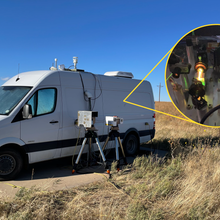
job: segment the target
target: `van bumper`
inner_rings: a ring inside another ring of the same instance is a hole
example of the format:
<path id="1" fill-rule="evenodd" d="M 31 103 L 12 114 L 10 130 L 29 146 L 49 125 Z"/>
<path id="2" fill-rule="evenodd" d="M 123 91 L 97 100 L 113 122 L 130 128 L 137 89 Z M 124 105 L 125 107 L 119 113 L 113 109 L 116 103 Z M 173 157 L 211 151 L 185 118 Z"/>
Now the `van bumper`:
<path id="1" fill-rule="evenodd" d="M 151 139 L 153 139 L 155 135 L 155 129 L 153 129 L 149 130 L 139 131 L 139 137 L 141 137 L 150 135 L 151 137 Z"/>
<path id="2" fill-rule="evenodd" d="M 150 130 L 151 134 L 151 139 L 153 139 L 155 135 L 155 129 L 151 129 L 153 130 Z"/>

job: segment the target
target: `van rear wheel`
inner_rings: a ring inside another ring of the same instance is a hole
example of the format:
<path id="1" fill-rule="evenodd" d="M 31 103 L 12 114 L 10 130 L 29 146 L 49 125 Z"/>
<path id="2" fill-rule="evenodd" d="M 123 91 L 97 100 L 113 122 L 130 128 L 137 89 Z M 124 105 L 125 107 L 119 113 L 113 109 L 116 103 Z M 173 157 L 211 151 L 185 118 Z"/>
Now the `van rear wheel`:
<path id="1" fill-rule="evenodd" d="M 20 153 L 12 149 L 8 148 L 9 149 L 4 149 L 0 150 L 0 180 L 10 180 L 15 178 L 20 172 L 23 166 L 23 161 L 21 156 Z"/>
<path id="2" fill-rule="evenodd" d="M 128 155 L 133 155 L 137 154 L 137 152 L 139 147 L 139 143 L 137 137 L 133 134 L 131 134 L 127 136 L 123 144 L 124 146 L 125 153 L 128 157 Z"/>

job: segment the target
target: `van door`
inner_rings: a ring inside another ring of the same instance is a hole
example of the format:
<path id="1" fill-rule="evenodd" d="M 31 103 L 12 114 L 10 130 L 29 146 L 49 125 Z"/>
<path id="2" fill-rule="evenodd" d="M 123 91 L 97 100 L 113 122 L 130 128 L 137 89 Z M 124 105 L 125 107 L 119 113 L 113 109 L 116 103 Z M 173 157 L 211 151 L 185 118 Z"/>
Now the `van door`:
<path id="1" fill-rule="evenodd" d="M 98 117 L 95 124 L 96 129 L 98 129 L 97 133 L 99 136 L 103 135 L 104 121 L 102 99 L 100 88 L 98 85 L 101 83 L 99 79 L 95 77 L 90 73 L 73 74 L 72 72 L 68 72 L 61 75 L 62 96 L 63 106 L 63 116 L 62 139 L 62 149 L 61 156 L 64 157 L 69 156 L 74 154 L 78 154 L 79 150 L 80 150 L 80 146 L 85 136 L 85 129 L 82 127 L 78 127 L 75 122 L 78 118 L 78 111 L 89 111 L 89 103 L 88 98 L 84 97 L 84 90 L 92 94 L 92 111 L 98 111 Z M 85 147 L 84 152 L 88 150 L 88 147 Z M 100 142 L 104 140 L 101 138 Z M 79 146 L 76 148 L 76 144 Z"/>
<path id="2" fill-rule="evenodd" d="M 59 135 L 59 129 L 62 124 L 61 120 L 62 120 L 60 111 L 61 105 L 60 86 L 55 87 L 38 89 L 32 96 L 26 104 L 31 105 L 32 113 L 32 118 L 21 121 L 21 139 L 27 144 L 26 147 L 29 154 L 29 163 L 32 163 L 52 159 L 60 156 L 61 149 L 59 145 L 58 139 Z"/>

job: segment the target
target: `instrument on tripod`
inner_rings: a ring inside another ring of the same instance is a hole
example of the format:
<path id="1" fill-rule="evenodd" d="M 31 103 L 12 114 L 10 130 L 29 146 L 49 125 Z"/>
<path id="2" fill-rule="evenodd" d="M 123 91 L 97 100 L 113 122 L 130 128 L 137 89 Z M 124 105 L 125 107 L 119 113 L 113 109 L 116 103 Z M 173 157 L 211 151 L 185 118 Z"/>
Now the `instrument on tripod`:
<path id="1" fill-rule="evenodd" d="M 110 132 L 102 149 L 102 151 L 104 151 L 107 144 L 110 138 L 115 140 L 115 150 L 116 154 L 117 168 L 118 172 L 120 169 L 120 164 L 119 151 L 119 147 L 120 145 L 122 152 L 125 165 L 127 162 L 123 147 L 122 142 L 121 144 L 120 133 L 118 132 L 119 128 L 118 125 L 123 123 L 123 119 L 116 116 L 106 116 L 106 124 L 107 126 L 111 126 Z"/>
<path id="2" fill-rule="evenodd" d="M 95 131 L 97 131 L 97 130 L 94 126 L 95 122 L 95 118 L 98 117 L 98 112 L 86 111 L 78 111 L 78 126 L 82 125 L 86 128 L 86 132 L 85 137 L 84 139 L 78 155 L 74 165 L 73 167 L 72 174 L 73 174 L 77 171 L 77 167 L 83 151 L 85 147 L 87 140 L 89 140 L 89 144 L 91 148 L 92 138 L 95 138 L 95 140 L 99 150 L 102 157 L 104 168 L 107 169 L 107 173 L 110 174 L 110 172 L 107 165 L 105 156 L 101 147 L 100 144 L 99 140 Z"/>

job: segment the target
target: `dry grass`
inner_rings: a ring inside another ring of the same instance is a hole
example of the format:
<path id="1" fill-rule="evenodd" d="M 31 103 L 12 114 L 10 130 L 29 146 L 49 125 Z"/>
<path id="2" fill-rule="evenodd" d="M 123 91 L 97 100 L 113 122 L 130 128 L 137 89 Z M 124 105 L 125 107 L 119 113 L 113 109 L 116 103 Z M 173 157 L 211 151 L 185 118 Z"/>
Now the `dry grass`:
<path id="1" fill-rule="evenodd" d="M 0 201 L 0 219 L 104 219 L 137 219 L 141 220 L 147 219 L 156 220 L 163 219 L 167 220 L 196 219 L 220 219 L 220 150 L 217 138 L 218 134 L 218 129 L 201 127 L 197 125 L 166 116 L 157 114 L 156 119 L 156 127 L 157 131 L 154 144 L 168 145 L 171 153 L 169 158 L 159 158 L 155 155 L 138 157 L 134 160 L 133 164 L 126 167 L 118 173 L 113 171 L 112 179 L 99 182 L 69 190 L 52 192 L 41 192 L 35 188 L 28 190 L 22 188 L 11 202 Z M 178 115 L 171 103 L 156 103 L 156 108 L 162 111 Z"/>
<path id="2" fill-rule="evenodd" d="M 156 112 L 156 133 L 155 137 L 153 141 L 155 147 L 161 149 L 165 149 L 170 150 L 170 145 L 171 147 L 170 141 L 177 146 L 178 144 L 182 146 L 189 145 L 193 146 L 197 146 L 207 142 L 213 146 L 217 142 L 220 135 L 220 129 L 218 128 L 202 126 L 197 124 L 162 114 Z M 179 117 L 184 118 L 176 109 L 171 102 L 156 102 L 155 105 L 156 110 L 158 110 Z"/>
<path id="3" fill-rule="evenodd" d="M 70 190 L 51 192 L 41 192 L 37 189 L 32 188 L 31 190 L 21 189 L 19 193 L 16 196 L 13 201 L 7 202 L 0 202 L 0 216 L 4 219 L 74 219 L 122 219 L 125 212 L 125 208 L 123 213 L 123 207 L 127 206 L 126 201 L 126 195 L 116 192 L 115 191 L 113 186 L 104 181 L 102 182 L 97 182 L 83 187 L 75 188 Z"/>
<path id="4" fill-rule="evenodd" d="M 176 219 L 183 219 L 187 217 L 189 219 L 220 219 L 220 213 L 220 174 L 219 176 L 220 170 L 219 166 L 220 164 L 220 152 L 219 148 L 209 148 L 205 152 L 201 149 L 193 151 L 183 163 L 184 167 L 183 172 L 183 176 L 175 182 L 178 190 L 166 201 L 166 206 L 169 206 L 169 208 L 174 214 L 170 215 Z"/>
<path id="5" fill-rule="evenodd" d="M 165 115 L 166 114 L 157 113 L 156 111 L 156 134 L 155 139 L 174 138 L 183 138 L 192 139 L 200 137 L 206 138 L 212 137 L 210 138 L 216 137 L 220 135 L 220 129 L 218 128 L 214 128 L 203 126 L 193 123 L 179 119 Z M 185 118 L 179 112 L 173 105 L 171 102 L 156 102 L 155 105 L 155 109 L 169 114 L 183 118 Z"/>

